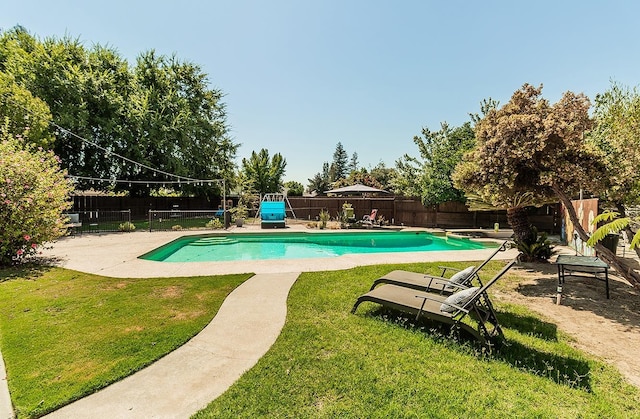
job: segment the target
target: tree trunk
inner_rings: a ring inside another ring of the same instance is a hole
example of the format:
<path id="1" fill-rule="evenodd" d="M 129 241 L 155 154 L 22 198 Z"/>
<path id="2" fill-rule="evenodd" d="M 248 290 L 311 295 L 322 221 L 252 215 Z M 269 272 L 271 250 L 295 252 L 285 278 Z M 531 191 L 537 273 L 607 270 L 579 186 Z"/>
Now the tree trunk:
<path id="1" fill-rule="evenodd" d="M 616 255 L 600 243 L 596 243 L 595 250 L 600 258 L 610 265 L 636 289 L 640 289 L 640 274 L 622 263 Z M 582 241 L 586 242 L 589 238 L 589 237 L 580 223 L 570 198 L 556 185 L 553 185 L 552 188 L 567 211 L 575 229 Z"/>
<path id="2" fill-rule="evenodd" d="M 528 244 L 532 244 L 536 239 L 531 225 L 528 218 L 526 208 L 522 207 L 507 208 L 507 220 L 514 232 L 516 243 L 522 242 Z"/>

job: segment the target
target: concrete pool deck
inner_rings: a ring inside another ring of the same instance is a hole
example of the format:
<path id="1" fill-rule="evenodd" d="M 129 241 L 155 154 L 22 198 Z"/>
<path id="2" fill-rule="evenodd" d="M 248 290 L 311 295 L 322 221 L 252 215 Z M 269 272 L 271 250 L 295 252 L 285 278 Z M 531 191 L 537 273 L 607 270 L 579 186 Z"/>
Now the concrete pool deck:
<path id="1" fill-rule="evenodd" d="M 58 410 L 47 416 L 53 418 L 79 418 L 100 417 L 123 418 L 186 418 L 200 410 L 220 395 L 265 354 L 278 337 L 286 319 L 286 301 L 290 289 L 301 272 L 346 269 L 357 266 L 387 263 L 484 260 L 493 250 L 415 252 L 368 255 L 346 255 L 333 258 L 259 261 L 166 263 L 137 259 L 141 255 L 186 234 L 203 234 L 183 232 L 142 232 L 76 236 L 63 238 L 42 254 L 50 258 L 59 266 L 84 272 L 114 277 L 131 278 L 189 276 L 252 272 L 256 274 L 233 291 L 227 298 L 212 322 L 186 344 L 144 369 L 95 393 Z M 267 232 L 256 226 L 231 229 L 227 232 Z M 513 259 L 518 253 L 512 249 L 496 255 L 495 259 Z M 307 230 L 304 226 L 293 225 L 286 230 Z M 0 406 L 0 417 L 11 417 L 12 412 L 5 413 Z M 0 387 L 0 401 L 3 392 Z"/>
<path id="2" fill-rule="evenodd" d="M 484 260 L 491 250 L 443 251 L 343 255 L 329 258 L 225 262 L 160 262 L 138 259 L 142 255 L 173 240 L 186 235 L 207 234 L 202 231 L 171 231 L 169 232 L 148 232 L 93 234 L 66 237 L 55 243 L 52 249 L 45 250 L 43 256 L 53 258 L 58 265 L 70 269 L 107 276 L 128 278 L 189 276 L 252 272 L 257 274 L 266 273 L 299 272 L 348 269 L 357 266 L 379 264 L 439 261 L 453 261 Z M 234 228 L 219 233 L 256 233 L 282 232 L 283 230 L 262 230 L 259 225 L 245 226 L 247 227 Z M 283 231 L 308 231 L 303 224 L 292 224 Z M 510 259 L 516 256 L 516 250 L 497 254 L 497 259 Z M 322 234 L 331 234 L 332 230 L 324 230 Z M 404 229 L 408 230 L 425 231 L 425 229 Z"/>

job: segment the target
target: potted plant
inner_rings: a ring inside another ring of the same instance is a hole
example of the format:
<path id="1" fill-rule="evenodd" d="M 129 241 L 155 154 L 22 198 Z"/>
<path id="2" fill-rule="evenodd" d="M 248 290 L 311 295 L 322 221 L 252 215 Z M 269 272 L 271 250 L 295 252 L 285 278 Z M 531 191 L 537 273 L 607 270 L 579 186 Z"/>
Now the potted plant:
<path id="1" fill-rule="evenodd" d="M 231 209 L 230 212 L 232 213 L 233 219 L 234 220 L 237 227 L 242 227 L 244 222 L 244 220 L 247 216 L 248 212 L 247 206 L 243 204 L 245 203 L 239 202 L 237 206 Z"/>

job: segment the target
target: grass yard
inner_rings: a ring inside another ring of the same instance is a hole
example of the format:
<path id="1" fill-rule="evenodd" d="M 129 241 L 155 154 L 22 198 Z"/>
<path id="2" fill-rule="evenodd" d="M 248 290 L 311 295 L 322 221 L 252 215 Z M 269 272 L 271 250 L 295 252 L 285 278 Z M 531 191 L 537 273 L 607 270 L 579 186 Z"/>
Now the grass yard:
<path id="1" fill-rule="evenodd" d="M 37 417 L 110 384 L 142 368 L 182 345 L 206 326 L 215 315 L 223 301 L 231 291 L 248 278 L 249 274 L 182 278 L 136 279 L 109 278 L 57 268 L 39 268 L 0 270 L 0 345 L 7 369 L 9 386 L 13 403 L 19 417 Z"/>
<path id="2" fill-rule="evenodd" d="M 287 322 L 281 335 L 268 353 L 230 389 L 195 417 L 200 418 L 245 418 L 266 417 L 299 418 L 359 418 L 366 417 L 421 418 L 480 417 L 503 418 L 621 418 L 640 417 L 640 390 L 625 383 L 618 371 L 569 346 L 569 338 L 558 331 L 553 324 L 543 321 L 522 307 L 496 303 L 499 317 L 505 329 L 506 344 L 498 353 L 488 354 L 471 343 L 459 344 L 435 330 L 428 324 L 418 324 L 380 309 L 373 303 L 363 303 L 354 316 L 349 312 L 357 296 L 366 291 L 374 279 L 399 266 L 362 267 L 344 271 L 303 273 L 290 292 Z M 403 269 L 437 273 L 436 264 L 401 265 Z M 504 264 L 493 261 L 482 276 L 489 279 Z M 502 281 L 518 281 L 512 270 Z M 463 268 L 467 264 L 452 264 Z"/>
<path id="3" fill-rule="evenodd" d="M 621 418 L 640 417 L 640 390 L 627 384 L 617 370 L 569 346 L 569 338 L 548 323 L 519 306 L 502 304 L 494 299 L 507 338 L 502 350 L 490 354 L 471 342 L 460 343 L 445 336 L 445 332 L 427 323 L 416 323 L 369 303 L 362 304 L 355 315 L 349 314 L 356 297 L 367 290 L 374 279 L 395 268 L 436 273 L 440 263 L 368 266 L 342 271 L 303 273 L 289 294 L 287 322 L 278 340 L 257 365 L 195 417 L 236 418 L 275 417 L 299 418 L 368 417 L 460 417 Z M 132 373 L 186 342 L 210 321 L 227 295 L 250 275 L 149 279 L 113 279 L 55 268 L 43 268 L 28 270 L 0 270 L 0 343 L 8 371 L 8 380 L 18 417 L 37 417 Z M 493 261 L 485 269 L 483 277 L 488 279 L 504 265 Z M 507 286 L 510 281 L 519 281 L 513 270 L 495 286 Z M 465 262 L 451 265 L 464 268 Z"/>

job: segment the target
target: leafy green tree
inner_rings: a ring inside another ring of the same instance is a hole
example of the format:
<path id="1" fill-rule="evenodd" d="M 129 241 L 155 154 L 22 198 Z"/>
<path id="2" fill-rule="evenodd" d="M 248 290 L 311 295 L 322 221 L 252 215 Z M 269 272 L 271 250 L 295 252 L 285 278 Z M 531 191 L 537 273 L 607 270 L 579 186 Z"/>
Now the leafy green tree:
<path id="1" fill-rule="evenodd" d="M 348 172 L 350 173 L 355 171 L 359 169 L 358 155 L 355 151 L 352 155 L 348 165 Z"/>
<path id="2" fill-rule="evenodd" d="M 331 189 L 330 175 L 329 172 L 330 170 L 328 162 L 324 162 L 322 172 L 316 173 L 313 178 L 308 179 L 308 184 L 307 189 L 309 193 L 315 193 L 318 195 L 324 195 L 327 191 Z"/>
<path id="3" fill-rule="evenodd" d="M 284 183 L 284 186 L 287 191 L 287 195 L 290 196 L 302 196 L 304 191 L 304 185 L 299 182 L 295 181 L 289 181 Z"/>
<path id="4" fill-rule="evenodd" d="M 439 131 L 434 132 L 426 128 L 422 128 L 422 137 L 416 135 L 413 140 L 417 146 L 421 157 L 420 159 L 407 155 L 396 162 L 396 167 L 403 179 L 400 184 L 405 185 L 401 191 L 408 195 L 418 194 L 425 205 L 431 205 L 449 201 L 465 201 L 464 193 L 453 186 L 451 175 L 455 167 L 462 159 L 463 154 L 471 149 L 475 145 L 474 133 L 470 123 L 465 123 L 460 127 L 452 128 L 446 123 L 442 123 Z"/>
<path id="5" fill-rule="evenodd" d="M 517 240 L 522 243 L 535 244 L 537 240 L 526 217 L 526 206 L 557 200 L 563 204 L 581 239 L 586 242 L 589 238 L 581 225 L 571 202 L 571 196 L 575 196 L 581 188 L 596 193 L 605 189 L 601 179 L 606 178 L 606 168 L 602 163 L 601 156 L 594 151 L 585 140 L 585 132 L 591 128 L 593 123 L 589 116 L 590 101 L 585 95 L 566 92 L 556 104 L 552 105 L 541 97 L 542 85 L 538 88 L 525 84 L 521 89 L 515 92 L 508 103 L 500 109 L 491 109 L 476 126 L 476 147 L 465 155 L 465 161 L 456 167 L 453 177 L 455 186 L 487 203 L 500 208 L 507 208 L 507 215 Z M 629 270 L 613 253 L 600 244 L 596 244 L 595 248 L 599 255 L 635 286 L 640 288 L 640 276 L 637 272 Z"/>
<path id="6" fill-rule="evenodd" d="M 21 261 L 30 256 L 35 255 L 40 247 L 47 242 L 51 242 L 61 235 L 64 222 L 62 212 L 69 207 L 68 197 L 72 189 L 70 182 L 65 177 L 65 173 L 60 168 L 58 158 L 50 151 L 46 151 L 14 136 L 6 130 L 0 136 L 0 226 L 0 265 L 7 265 Z"/>
<path id="7" fill-rule="evenodd" d="M 72 175 L 109 179 L 150 180 L 172 180 L 143 167 L 113 156 L 118 154 L 136 162 L 184 177 L 204 179 L 232 178 L 235 167 L 234 161 L 238 146 L 229 137 L 222 91 L 208 88 L 209 80 L 197 65 L 180 61 L 175 57 L 157 56 L 153 50 L 141 54 L 133 68 L 113 49 L 97 46 L 87 50 L 77 38 L 50 38 L 40 41 L 18 26 L 0 35 L 0 70 L 13 75 L 17 83 L 48 104 L 54 122 L 65 129 L 56 129 L 54 149 Z M 215 192 L 217 185 L 202 185 L 185 182 L 180 185 L 183 193 L 205 195 Z M 134 195 L 147 195 L 149 191 L 145 184 L 138 188 L 135 183 L 111 185 L 117 190 L 131 188 Z"/>
<path id="8" fill-rule="evenodd" d="M 226 122 L 226 108 L 222 101 L 222 91 L 208 89 L 207 76 L 194 64 L 180 62 L 174 57 L 157 56 L 151 51 L 141 55 L 134 70 L 134 81 L 136 88 L 133 102 L 134 122 L 137 141 L 135 149 L 137 161 L 141 161 L 152 167 L 161 167 L 165 171 L 187 177 L 197 177 L 206 179 L 229 178 L 233 176 L 234 166 L 233 162 L 238 146 L 229 138 Z M 203 193 L 212 189 L 207 185 L 188 185 L 182 185 L 183 191 Z M 149 172 L 133 166 L 134 172 L 126 174 L 130 177 L 149 178 Z"/>
<path id="9" fill-rule="evenodd" d="M 348 166 L 349 160 L 348 155 L 339 141 L 333 154 L 333 160 L 330 169 L 329 174 L 330 182 L 335 182 L 339 180 L 347 177 L 348 173 Z"/>
<path id="10" fill-rule="evenodd" d="M 49 123 L 51 120 L 51 114 L 46 103 L 39 99 L 34 97 L 29 91 L 15 82 L 15 78 L 11 74 L 6 74 L 0 71 L 0 122 L 5 130 L 14 136 L 18 135 L 23 136 L 25 140 L 40 146 L 46 147 L 52 144 L 54 139 L 49 128 Z"/>
<path id="11" fill-rule="evenodd" d="M 640 93 L 637 88 L 631 89 L 613 82 L 611 88 L 604 93 L 596 96 L 594 110 L 595 126 L 587 138 L 602 155 L 606 167 L 607 175 L 604 179 L 606 191 L 601 197 L 610 207 L 615 208 L 617 224 L 625 233 L 630 242 L 638 232 L 638 220 L 628 216 L 628 208 L 640 204 L 640 136 Z M 636 251 L 640 256 L 640 248 L 636 247 Z"/>
<path id="12" fill-rule="evenodd" d="M 261 149 L 259 153 L 253 151 L 249 159 L 243 158 L 242 163 L 242 171 L 245 177 L 251 180 L 254 190 L 261 195 L 268 193 L 276 193 L 281 191 L 283 186 L 282 179 L 284 175 L 286 166 L 286 161 L 281 154 L 277 153 L 270 157 L 267 149 Z"/>
<path id="13" fill-rule="evenodd" d="M 395 169 L 391 168 L 387 168 L 383 162 L 381 162 L 370 170 L 363 168 L 350 172 L 349 176 L 345 179 L 340 180 L 334 183 L 332 187 L 337 188 L 357 184 L 361 184 L 384 190 L 392 191 L 393 188 L 391 184 L 392 179 L 395 177 Z"/>

